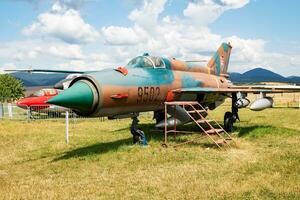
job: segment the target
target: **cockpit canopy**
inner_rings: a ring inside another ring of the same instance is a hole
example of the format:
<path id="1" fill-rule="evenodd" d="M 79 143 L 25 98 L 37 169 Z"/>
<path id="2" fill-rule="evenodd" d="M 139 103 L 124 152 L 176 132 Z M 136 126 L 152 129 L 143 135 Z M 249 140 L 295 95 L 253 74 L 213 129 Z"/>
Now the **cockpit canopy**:
<path id="1" fill-rule="evenodd" d="M 127 65 L 127 67 L 140 68 L 165 68 L 165 64 L 163 60 L 159 57 L 147 56 L 140 56 L 133 58 Z"/>
<path id="2" fill-rule="evenodd" d="M 53 96 L 58 94 L 58 90 L 54 89 L 42 89 L 38 91 L 37 91 L 32 95 L 38 97 L 43 96 Z"/>

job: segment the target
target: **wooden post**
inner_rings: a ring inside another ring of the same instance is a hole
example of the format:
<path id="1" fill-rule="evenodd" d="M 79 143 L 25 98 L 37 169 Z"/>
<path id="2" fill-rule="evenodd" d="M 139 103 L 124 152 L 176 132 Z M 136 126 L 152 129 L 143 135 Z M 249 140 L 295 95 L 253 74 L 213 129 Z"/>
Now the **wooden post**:
<path id="1" fill-rule="evenodd" d="M 7 103 L 8 113 L 9 118 L 12 119 L 13 117 L 13 111 L 12 104 L 11 103 Z"/>
<path id="2" fill-rule="evenodd" d="M 69 141 L 69 111 L 66 111 L 66 142 L 68 145 Z"/>
<path id="3" fill-rule="evenodd" d="M 31 115 L 30 108 L 31 110 L 30 106 L 27 106 L 27 111 L 26 109 L 27 113 L 27 122 L 29 122 L 31 117 Z"/>

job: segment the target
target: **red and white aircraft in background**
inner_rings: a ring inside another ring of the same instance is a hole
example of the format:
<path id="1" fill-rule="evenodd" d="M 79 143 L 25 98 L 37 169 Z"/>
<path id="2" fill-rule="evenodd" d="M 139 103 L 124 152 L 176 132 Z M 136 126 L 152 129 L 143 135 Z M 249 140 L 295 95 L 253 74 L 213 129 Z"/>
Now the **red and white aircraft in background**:
<path id="1" fill-rule="evenodd" d="M 49 115 L 50 116 L 60 116 L 60 113 L 64 112 L 69 109 L 67 109 L 63 107 L 52 105 L 46 103 L 49 99 L 59 94 L 62 90 L 54 89 L 50 88 L 52 89 L 43 89 L 36 91 L 33 95 L 26 97 L 22 98 L 16 102 L 17 106 L 23 109 L 29 110 L 30 117 L 34 117 L 32 112 L 44 113 Z"/>
<path id="2" fill-rule="evenodd" d="M 46 108 L 50 107 L 50 104 L 46 104 L 47 100 L 59 94 L 60 90 L 54 89 L 42 89 L 38 91 L 37 91 L 33 94 L 27 97 L 22 98 L 16 102 L 16 105 L 21 108 L 26 109 L 29 107 L 33 106 L 37 106 L 41 107 Z"/>

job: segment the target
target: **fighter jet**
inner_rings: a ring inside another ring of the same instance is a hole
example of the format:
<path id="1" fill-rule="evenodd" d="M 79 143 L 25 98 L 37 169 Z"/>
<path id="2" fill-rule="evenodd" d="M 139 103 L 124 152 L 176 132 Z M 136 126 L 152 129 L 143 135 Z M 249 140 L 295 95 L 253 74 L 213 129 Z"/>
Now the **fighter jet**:
<path id="1" fill-rule="evenodd" d="M 147 53 L 132 59 L 127 65 L 82 75 L 72 80 L 69 88 L 49 100 L 48 103 L 65 107 L 70 108 L 76 113 L 83 116 L 93 117 L 106 116 L 110 118 L 133 117 L 142 112 L 154 111 L 154 116 L 156 120 L 156 127 L 163 127 L 166 122 L 171 127 L 175 119 L 171 112 L 167 111 L 171 116 L 165 123 L 164 118 L 164 102 L 181 101 L 197 101 L 205 108 L 212 110 L 216 108 L 224 102 L 226 98 L 232 98 L 231 112 L 226 112 L 224 118 L 224 127 L 226 131 L 232 131 L 233 123 L 239 118 L 238 113 L 239 108 L 247 107 L 250 102 L 246 97 L 248 93 L 261 93 L 261 98 L 252 103 L 251 110 L 262 110 L 272 106 L 273 99 L 267 96 L 268 93 L 283 92 L 300 92 L 300 87 L 294 86 L 236 86 L 231 83 L 227 72 L 232 46 L 228 43 L 223 43 L 209 61 L 206 66 L 200 66 L 199 62 L 189 61 L 181 61 L 174 58 L 168 58 L 151 56 Z M 189 116 L 183 110 L 181 106 L 176 106 L 176 125 L 185 124 L 191 121 Z"/>

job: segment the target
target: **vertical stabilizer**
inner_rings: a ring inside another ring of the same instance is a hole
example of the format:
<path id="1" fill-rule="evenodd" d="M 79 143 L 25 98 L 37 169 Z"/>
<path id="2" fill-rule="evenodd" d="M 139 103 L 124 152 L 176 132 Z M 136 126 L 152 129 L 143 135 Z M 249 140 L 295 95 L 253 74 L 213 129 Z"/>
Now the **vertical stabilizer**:
<path id="1" fill-rule="evenodd" d="M 208 71 L 210 74 L 214 74 L 219 76 L 222 75 L 226 76 L 227 74 L 228 66 L 231 50 L 232 47 L 231 47 L 230 43 L 222 43 L 222 44 L 214 55 L 209 61 L 207 65 Z"/>

